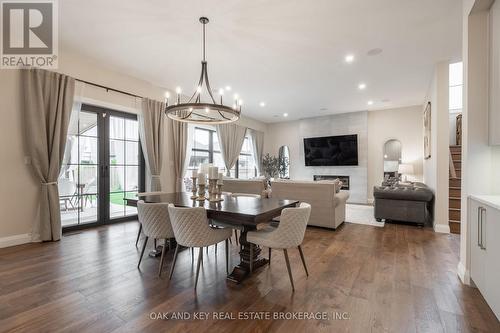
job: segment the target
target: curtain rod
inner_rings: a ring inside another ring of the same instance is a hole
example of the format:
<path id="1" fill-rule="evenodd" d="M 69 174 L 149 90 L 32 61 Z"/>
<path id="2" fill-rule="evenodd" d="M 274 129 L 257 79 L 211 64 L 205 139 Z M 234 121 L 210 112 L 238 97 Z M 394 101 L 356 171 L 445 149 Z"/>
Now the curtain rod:
<path id="1" fill-rule="evenodd" d="M 106 90 L 107 91 L 113 91 L 119 93 L 137 98 L 139 98 L 144 99 L 145 97 L 134 94 L 124 91 L 102 85 L 87 81 L 76 78 L 75 79 L 75 80 L 83 83 L 98 87 Z"/>

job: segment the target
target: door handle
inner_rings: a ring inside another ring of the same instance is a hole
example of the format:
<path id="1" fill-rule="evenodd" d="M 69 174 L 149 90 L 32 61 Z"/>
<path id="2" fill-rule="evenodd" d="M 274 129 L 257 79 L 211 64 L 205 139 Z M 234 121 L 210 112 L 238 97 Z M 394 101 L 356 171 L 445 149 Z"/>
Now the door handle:
<path id="1" fill-rule="evenodd" d="M 486 246 L 485 246 L 483 237 L 484 231 L 484 217 L 483 212 L 486 213 L 486 209 L 484 208 L 482 208 L 481 215 L 481 248 L 482 250 L 486 250 Z"/>
<path id="2" fill-rule="evenodd" d="M 481 248 L 481 216 L 482 207 L 478 207 L 477 214 L 477 246 Z"/>

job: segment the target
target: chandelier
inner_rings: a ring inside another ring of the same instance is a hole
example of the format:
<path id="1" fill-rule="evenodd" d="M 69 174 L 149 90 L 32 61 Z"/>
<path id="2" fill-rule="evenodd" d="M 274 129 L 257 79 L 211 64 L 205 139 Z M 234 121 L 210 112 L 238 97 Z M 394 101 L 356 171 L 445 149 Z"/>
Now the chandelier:
<path id="1" fill-rule="evenodd" d="M 202 23 L 203 30 L 202 35 L 202 52 L 203 58 L 201 62 L 201 75 L 196 90 L 186 102 L 181 102 L 181 88 L 176 89 L 177 96 L 175 104 L 169 105 L 169 100 L 167 95 L 165 112 L 169 118 L 177 121 L 193 123 L 218 124 L 230 123 L 239 119 L 241 112 L 241 101 L 236 98 L 232 106 L 227 106 L 223 104 L 223 90 L 219 90 L 220 98 L 219 104 L 213 96 L 208 77 L 207 68 L 207 62 L 205 56 L 205 27 L 209 20 L 207 17 L 200 17 L 199 21 Z M 200 100 L 204 84 L 208 94 L 209 98 L 208 102 Z"/>

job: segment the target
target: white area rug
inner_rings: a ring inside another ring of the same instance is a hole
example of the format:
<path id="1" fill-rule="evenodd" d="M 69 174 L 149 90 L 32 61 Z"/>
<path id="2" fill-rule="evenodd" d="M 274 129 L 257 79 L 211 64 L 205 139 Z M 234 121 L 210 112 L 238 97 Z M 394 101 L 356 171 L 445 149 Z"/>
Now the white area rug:
<path id="1" fill-rule="evenodd" d="M 385 222 L 377 222 L 374 217 L 374 207 L 370 205 L 350 204 L 346 204 L 346 222 L 358 224 L 370 225 L 380 227 L 384 227 Z"/>

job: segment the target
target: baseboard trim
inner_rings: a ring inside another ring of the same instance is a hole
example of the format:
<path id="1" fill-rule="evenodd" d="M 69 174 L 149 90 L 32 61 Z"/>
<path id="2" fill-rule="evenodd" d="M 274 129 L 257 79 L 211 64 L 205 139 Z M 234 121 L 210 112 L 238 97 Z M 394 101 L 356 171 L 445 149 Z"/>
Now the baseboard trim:
<path id="1" fill-rule="evenodd" d="M 441 224 L 435 224 L 434 227 L 434 231 L 438 233 L 450 233 L 450 229 L 449 225 Z"/>
<path id="2" fill-rule="evenodd" d="M 470 285 L 470 272 L 467 270 L 466 269 L 462 262 L 460 261 L 457 267 L 457 273 L 460 279 L 463 284 Z"/>
<path id="3" fill-rule="evenodd" d="M 16 235 L 0 238 L 0 248 L 3 248 L 30 243 L 32 239 L 30 234 L 19 234 L 21 235 Z"/>

